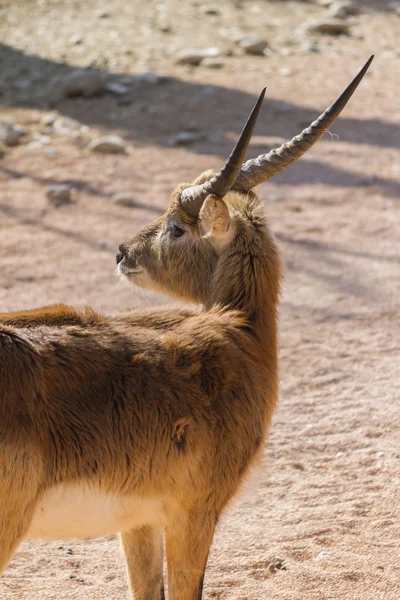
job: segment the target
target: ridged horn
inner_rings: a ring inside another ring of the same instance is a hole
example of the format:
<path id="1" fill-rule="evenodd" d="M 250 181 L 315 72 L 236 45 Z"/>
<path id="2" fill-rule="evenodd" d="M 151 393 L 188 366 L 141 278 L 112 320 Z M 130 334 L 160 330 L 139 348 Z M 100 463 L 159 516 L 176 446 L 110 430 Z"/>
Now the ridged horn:
<path id="1" fill-rule="evenodd" d="M 246 192 L 258 185 L 289 166 L 298 159 L 318 141 L 339 115 L 351 97 L 366 73 L 374 57 L 373 54 L 340 96 L 312 124 L 299 135 L 295 137 L 290 141 L 281 145 L 280 147 L 247 162 L 243 164 L 237 179 L 233 186 L 234 189 Z"/>
<path id="2" fill-rule="evenodd" d="M 214 194 L 222 198 L 229 192 L 237 178 L 242 166 L 251 138 L 259 113 L 264 97 L 266 88 L 264 88 L 261 93 L 245 125 L 235 146 L 221 171 L 210 180 L 201 185 L 189 187 L 183 190 L 180 200 L 183 207 L 187 213 L 194 217 L 198 217 L 202 205 L 204 201 L 209 194 Z"/>

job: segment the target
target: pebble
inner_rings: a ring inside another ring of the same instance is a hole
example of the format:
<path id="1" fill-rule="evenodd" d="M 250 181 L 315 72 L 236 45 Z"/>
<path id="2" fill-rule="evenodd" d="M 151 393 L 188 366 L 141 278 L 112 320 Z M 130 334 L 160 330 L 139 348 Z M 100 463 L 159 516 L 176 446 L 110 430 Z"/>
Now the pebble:
<path id="1" fill-rule="evenodd" d="M 340 35 L 344 34 L 349 35 L 351 30 L 350 24 L 347 22 L 339 19 L 329 18 L 323 18 L 319 19 L 313 19 L 306 23 L 304 27 L 306 33 L 318 33 L 332 35 Z"/>
<path id="2" fill-rule="evenodd" d="M 106 88 L 106 84 L 102 76 L 98 72 L 80 69 L 76 69 L 71 72 L 62 79 L 61 84 L 61 92 L 64 97 L 70 97 L 83 96 L 89 98 L 102 94 Z"/>
<path id="3" fill-rule="evenodd" d="M 26 133 L 23 127 L 9 123 L 0 123 L 0 142 L 7 146 L 15 146 L 19 144 L 19 139 Z"/>
<path id="4" fill-rule="evenodd" d="M 283 77 L 288 77 L 292 75 L 294 70 L 289 67 L 282 67 L 279 71 L 280 75 L 285 76 Z"/>
<path id="5" fill-rule="evenodd" d="M 221 49 L 214 47 L 208 47 L 210 48 L 198 49 L 186 49 L 180 52 L 176 60 L 176 64 L 181 65 L 188 65 L 197 66 L 201 64 L 204 59 L 209 58 L 218 58 L 221 54 Z"/>
<path id="6" fill-rule="evenodd" d="M 134 76 L 134 81 L 138 82 L 142 82 L 153 85 L 161 82 L 162 78 L 154 73 L 150 72 L 143 72 L 145 73 L 140 73 Z"/>
<path id="7" fill-rule="evenodd" d="M 202 136 L 191 131 L 187 131 L 186 130 L 179 132 L 170 138 L 169 143 L 170 146 L 184 146 L 189 145 L 204 138 Z"/>
<path id="8" fill-rule="evenodd" d="M 246 35 L 240 40 L 239 44 L 242 49 L 248 54 L 255 55 L 263 55 L 264 51 L 267 47 L 268 43 L 265 39 L 260 36 L 256 35 Z"/>
<path id="9" fill-rule="evenodd" d="M 127 149 L 126 145 L 124 141 L 120 136 L 115 135 L 111 135 L 98 138 L 96 138 L 89 143 L 88 149 L 94 152 L 114 154 L 121 154 L 126 153 Z"/>
<path id="10" fill-rule="evenodd" d="M 203 66 L 212 69 L 220 69 L 224 67 L 224 63 L 221 59 L 217 58 L 206 58 L 201 62 L 201 66 Z"/>
<path id="11" fill-rule="evenodd" d="M 360 14 L 361 10 L 359 5 L 349 0 L 338 0 L 333 2 L 330 7 L 328 13 L 330 17 L 342 19 L 347 17 L 356 15 Z"/>
<path id="12" fill-rule="evenodd" d="M 46 195 L 49 201 L 53 206 L 57 207 L 66 204 L 70 203 L 72 200 L 72 189 L 71 185 L 67 184 L 52 184 L 46 188 Z"/>
<path id="13" fill-rule="evenodd" d="M 313 42 L 309 41 L 304 41 L 300 46 L 301 51 L 307 53 L 315 53 L 319 52 L 319 49 L 317 45 Z"/>
<path id="14" fill-rule="evenodd" d="M 110 18 L 111 14 L 109 11 L 105 10 L 101 10 L 96 13 L 96 17 L 99 19 L 105 19 Z"/>
<path id="15" fill-rule="evenodd" d="M 72 45 L 78 45 L 82 43 L 83 41 L 83 39 L 81 35 L 77 34 L 74 34 L 69 38 L 68 43 Z"/>
<path id="16" fill-rule="evenodd" d="M 106 85 L 106 91 L 118 96 L 122 96 L 128 93 L 128 88 L 124 85 L 120 83 L 115 82 L 111 82 Z"/>
<path id="17" fill-rule="evenodd" d="M 201 12 L 208 15 L 219 15 L 221 11 L 220 10 L 218 6 L 214 5 L 205 5 L 200 7 Z"/>
<path id="18" fill-rule="evenodd" d="M 111 199 L 113 203 L 123 206 L 129 207 L 133 207 L 137 205 L 137 204 L 133 195 L 129 193 L 125 192 L 121 192 L 114 194 Z"/>

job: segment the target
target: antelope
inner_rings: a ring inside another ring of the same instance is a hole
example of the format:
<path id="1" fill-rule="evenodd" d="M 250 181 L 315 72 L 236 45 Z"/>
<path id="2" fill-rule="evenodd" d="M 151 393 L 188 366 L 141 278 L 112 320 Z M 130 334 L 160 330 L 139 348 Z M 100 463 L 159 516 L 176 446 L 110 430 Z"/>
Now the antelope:
<path id="1" fill-rule="evenodd" d="M 117 262 L 120 275 L 133 284 L 201 305 L 201 308 L 152 308 L 105 317 L 88 308 L 81 312 L 64 304 L 0 315 L 0 573 L 6 568 L 20 542 L 29 536 L 60 538 L 99 536 L 120 532 L 134 600 L 160 600 L 164 598 L 163 567 L 164 535 L 168 573 L 169 600 L 201 600 L 205 568 L 214 531 L 222 513 L 262 454 L 278 395 L 277 316 L 282 262 L 254 187 L 290 165 L 315 144 L 343 109 L 371 64 L 372 56 L 338 99 L 310 127 L 279 148 L 243 163 L 264 96 L 264 88 L 231 154 L 220 173 L 204 172 L 191 184 L 181 184 L 173 191 L 167 212 L 118 249 Z"/>

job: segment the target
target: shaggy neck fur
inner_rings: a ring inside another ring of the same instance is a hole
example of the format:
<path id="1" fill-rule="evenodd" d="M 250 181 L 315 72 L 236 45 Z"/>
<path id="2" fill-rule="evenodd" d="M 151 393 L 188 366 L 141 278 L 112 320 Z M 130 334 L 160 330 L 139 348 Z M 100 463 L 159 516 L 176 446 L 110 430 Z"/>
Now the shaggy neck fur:
<path id="1" fill-rule="evenodd" d="M 280 289 L 281 267 L 278 251 L 268 229 L 265 217 L 257 201 L 250 202 L 246 216 L 237 213 L 232 215 L 236 233 L 232 241 L 220 256 L 211 284 L 211 291 L 205 304 L 206 311 L 215 305 L 221 305 L 231 309 L 240 310 L 247 318 L 255 335 L 267 345 L 271 343 L 271 337 L 276 338 L 276 315 Z"/>

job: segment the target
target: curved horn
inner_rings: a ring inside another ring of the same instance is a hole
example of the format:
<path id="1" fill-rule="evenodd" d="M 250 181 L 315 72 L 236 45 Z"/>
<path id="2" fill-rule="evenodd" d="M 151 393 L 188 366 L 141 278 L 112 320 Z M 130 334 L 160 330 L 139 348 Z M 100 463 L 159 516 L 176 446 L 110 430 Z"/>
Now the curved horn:
<path id="1" fill-rule="evenodd" d="M 236 181 L 232 187 L 235 189 L 246 192 L 270 178 L 278 172 L 289 166 L 299 158 L 319 140 L 336 119 L 346 105 L 366 73 L 374 57 L 373 54 L 364 66 L 339 97 L 322 115 L 300 134 L 288 142 L 283 144 L 278 148 L 244 163 Z"/>
<path id="2" fill-rule="evenodd" d="M 183 207 L 187 213 L 194 217 L 198 217 L 202 205 L 206 197 L 210 194 L 214 194 L 223 198 L 228 192 L 237 178 L 243 163 L 264 97 L 266 88 L 264 88 L 261 93 L 247 121 L 235 146 L 221 171 L 210 180 L 201 185 L 189 187 L 183 190 L 180 201 Z"/>

